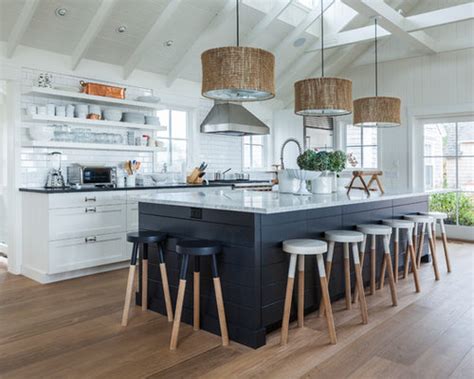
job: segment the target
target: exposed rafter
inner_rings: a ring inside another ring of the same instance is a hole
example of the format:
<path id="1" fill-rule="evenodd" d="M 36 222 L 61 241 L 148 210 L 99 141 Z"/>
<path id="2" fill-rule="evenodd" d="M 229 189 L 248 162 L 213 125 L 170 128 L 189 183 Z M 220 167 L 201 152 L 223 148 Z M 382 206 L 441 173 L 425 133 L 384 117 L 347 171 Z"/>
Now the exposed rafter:
<path id="1" fill-rule="evenodd" d="M 186 53 L 180 57 L 174 68 L 167 74 L 166 85 L 170 87 L 186 67 L 190 64 L 191 58 L 198 54 L 202 48 L 205 41 L 209 41 L 222 23 L 226 21 L 231 14 L 233 14 L 236 6 L 235 0 L 227 0 L 225 5 L 222 9 L 211 21 L 207 27 L 194 42 L 191 47 L 187 49 Z"/>
<path id="2" fill-rule="evenodd" d="M 140 62 L 146 52 L 152 45 L 156 44 L 156 39 L 164 29 L 166 24 L 176 13 L 180 5 L 183 0 L 170 0 L 166 7 L 156 20 L 146 35 L 130 56 L 124 66 L 123 70 L 124 78 L 127 79 Z"/>
<path id="3" fill-rule="evenodd" d="M 17 47 L 20 43 L 24 34 L 25 33 L 32 18 L 36 10 L 40 0 L 29 0 L 31 1 L 26 1 L 16 22 L 12 29 L 12 30 L 8 39 L 6 52 L 8 59 L 12 57 Z"/>
<path id="4" fill-rule="evenodd" d="M 75 70 L 84 56 L 85 56 L 92 42 L 94 41 L 108 17 L 109 17 L 114 6 L 117 0 L 103 0 L 89 24 L 85 32 L 82 36 L 79 42 L 74 50 L 72 54 L 72 69 Z"/>
<path id="5" fill-rule="evenodd" d="M 279 0 L 274 6 L 269 13 L 265 15 L 263 19 L 259 21 L 259 22 L 248 34 L 243 40 L 243 45 L 251 46 L 258 38 L 260 36 L 267 30 L 271 23 L 281 15 L 281 13 L 289 7 L 294 0 Z"/>
<path id="6" fill-rule="evenodd" d="M 423 31 L 419 31 L 415 33 L 410 33 L 405 30 L 406 19 L 383 1 L 353 0 L 341 0 L 346 4 L 358 12 L 369 17 L 374 16 L 379 16 L 379 23 L 384 29 L 403 40 L 420 49 L 426 50 L 431 53 L 437 52 L 436 41 Z"/>

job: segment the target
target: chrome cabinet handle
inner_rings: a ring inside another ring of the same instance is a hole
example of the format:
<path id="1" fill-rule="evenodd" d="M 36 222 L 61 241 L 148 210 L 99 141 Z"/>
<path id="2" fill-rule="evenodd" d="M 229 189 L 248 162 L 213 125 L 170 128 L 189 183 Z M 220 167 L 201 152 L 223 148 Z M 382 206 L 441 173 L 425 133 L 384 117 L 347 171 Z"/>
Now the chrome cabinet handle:
<path id="1" fill-rule="evenodd" d="M 95 236 L 91 237 L 85 237 L 85 242 L 88 243 L 93 242 L 97 242 L 97 237 Z"/>
<path id="2" fill-rule="evenodd" d="M 85 213 L 96 213 L 96 207 L 86 207 L 85 209 Z"/>
<path id="3" fill-rule="evenodd" d="M 85 197 L 85 202 L 90 202 L 88 201 L 95 202 L 96 202 L 96 197 Z"/>

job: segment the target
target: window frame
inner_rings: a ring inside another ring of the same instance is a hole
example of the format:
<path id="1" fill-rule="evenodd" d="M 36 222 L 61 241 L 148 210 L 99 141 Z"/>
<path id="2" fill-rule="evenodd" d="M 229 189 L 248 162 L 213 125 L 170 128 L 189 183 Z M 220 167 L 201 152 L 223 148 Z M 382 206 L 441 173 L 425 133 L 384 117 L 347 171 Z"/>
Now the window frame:
<path id="1" fill-rule="evenodd" d="M 191 133 L 192 133 L 191 122 L 192 115 L 190 110 L 186 108 L 170 105 L 168 105 L 155 111 L 154 114 L 156 117 L 160 111 L 168 111 L 168 119 L 165 124 L 163 120 L 160 120 L 162 125 L 166 125 L 167 129 L 167 137 L 159 136 L 157 131 L 154 132 L 155 140 L 164 141 L 168 142 L 167 157 L 166 162 L 158 159 L 158 153 L 160 152 L 155 152 L 153 162 L 153 170 L 156 171 L 159 169 L 158 164 L 161 164 L 162 167 L 164 163 L 166 163 L 169 169 L 174 163 L 173 160 L 173 154 L 172 141 L 184 141 L 186 144 L 186 157 L 185 162 L 186 167 L 190 158 L 190 149 L 189 142 L 192 138 Z M 182 112 L 186 112 L 186 138 L 173 138 L 172 135 L 172 111 Z"/>
<path id="2" fill-rule="evenodd" d="M 264 171 L 267 164 L 267 149 L 268 141 L 267 136 L 263 135 L 256 136 L 250 135 L 252 136 L 244 136 L 242 139 L 242 170 L 249 171 Z M 254 167 L 253 162 L 254 162 L 253 153 L 253 146 L 262 146 L 262 167 Z M 250 146 L 250 155 L 249 159 L 250 163 L 250 167 L 245 167 L 245 147 L 246 145 Z M 254 137 L 262 137 L 262 143 L 254 143 L 253 140 Z M 250 138 L 250 143 L 245 142 L 246 137 Z"/>
<path id="3" fill-rule="evenodd" d="M 363 126 L 356 126 L 351 123 L 347 123 L 345 127 L 344 134 L 344 148 L 347 153 L 348 148 L 360 148 L 361 152 L 360 161 L 360 167 L 349 167 L 345 170 L 362 169 L 360 170 L 367 169 L 378 169 L 380 165 L 380 138 L 378 128 Z M 372 147 L 376 149 L 376 167 L 369 167 L 364 165 L 364 147 Z M 360 129 L 360 145 L 347 145 L 347 135 L 349 126 Z M 364 129 L 376 129 L 376 136 L 377 140 L 375 145 L 371 144 L 366 145 L 363 143 L 364 139 Z"/>

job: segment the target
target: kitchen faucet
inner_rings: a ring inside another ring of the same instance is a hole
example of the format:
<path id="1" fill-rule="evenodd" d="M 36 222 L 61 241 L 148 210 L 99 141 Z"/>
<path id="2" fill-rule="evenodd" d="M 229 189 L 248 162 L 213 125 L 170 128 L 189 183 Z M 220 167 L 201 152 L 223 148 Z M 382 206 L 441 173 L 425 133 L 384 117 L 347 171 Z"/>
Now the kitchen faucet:
<path id="1" fill-rule="evenodd" d="M 302 153 L 302 148 L 298 140 L 297 140 L 293 138 L 288 138 L 283 144 L 281 148 L 280 155 L 281 168 L 282 170 L 285 168 L 284 165 L 284 150 L 286 146 L 289 142 L 294 142 L 297 146 L 299 151 L 299 155 L 303 154 Z"/>
<path id="2" fill-rule="evenodd" d="M 228 169 L 222 172 L 222 179 L 225 180 L 225 174 L 231 170 L 231 168 L 228 168 Z"/>

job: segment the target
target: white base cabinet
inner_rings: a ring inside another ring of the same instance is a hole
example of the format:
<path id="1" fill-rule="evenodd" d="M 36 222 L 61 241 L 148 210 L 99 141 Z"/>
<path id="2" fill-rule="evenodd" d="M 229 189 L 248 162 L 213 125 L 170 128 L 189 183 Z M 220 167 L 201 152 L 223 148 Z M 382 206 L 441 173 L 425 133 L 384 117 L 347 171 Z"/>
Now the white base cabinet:
<path id="1" fill-rule="evenodd" d="M 126 242 L 126 233 L 138 230 L 138 202 L 135 196 L 156 193 L 186 191 L 211 191 L 224 188 L 195 188 L 119 191 L 110 191 L 48 194 L 29 192 L 23 192 L 23 228 L 22 232 L 23 244 L 23 257 L 22 274 L 42 283 L 47 283 L 120 268 L 127 266 L 131 251 L 131 244 Z"/>

